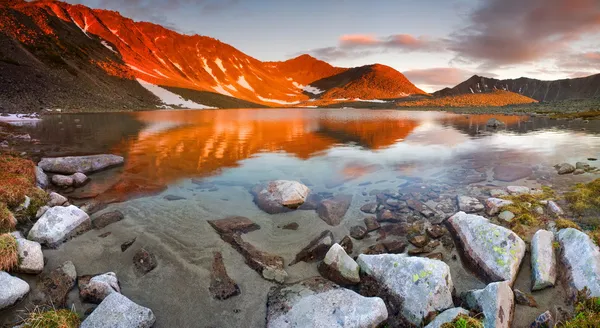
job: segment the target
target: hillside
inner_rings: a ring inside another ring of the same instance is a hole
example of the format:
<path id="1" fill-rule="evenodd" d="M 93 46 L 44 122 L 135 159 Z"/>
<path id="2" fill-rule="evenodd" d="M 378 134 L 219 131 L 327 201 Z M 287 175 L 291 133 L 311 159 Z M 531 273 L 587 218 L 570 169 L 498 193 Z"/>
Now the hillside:
<path id="1" fill-rule="evenodd" d="M 463 82 L 452 88 L 445 88 L 432 94 L 435 96 L 445 96 L 474 93 L 484 93 L 496 90 L 501 90 L 510 91 L 540 101 L 555 101 L 573 99 L 579 99 L 600 98 L 600 74 L 596 74 L 588 77 L 550 81 L 544 81 L 535 79 L 525 78 L 501 80 L 483 77 L 475 75 Z"/>
<path id="2" fill-rule="evenodd" d="M 209 37 L 197 35 L 184 35 L 155 24 L 134 21 L 115 12 L 47 0 L 29 2 L 22 0 L 0 0 L 0 88 L 7 91 L 0 94 L 0 111 L 38 111 L 45 108 L 61 108 L 65 110 L 125 110 L 153 108 L 163 105 L 197 108 L 214 107 L 227 107 L 237 104 L 247 104 L 251 106 L 295 106 L 308 105 L 318 99 L 361 99 L 396 98 L 406 95 L 423 93 L 400 73 L 386 66 L 375 65 L 349 69 L 336 67 L 307 55 L 281 62 L 262 62 L 245 54 L 231 46 Z"/>
<path id="3" fill-rule="evenodd" d="M 486 106 L 496 107 L 514 104 L 528 104 L 538 102 L 535 100 L 509 91 L 499 90 L 488 92 L 489 93 L 474 93 L 428 98 L 418 100 L 399 102 L 396 103 L 397 106 L 402 107 L 473 107 Z"/>

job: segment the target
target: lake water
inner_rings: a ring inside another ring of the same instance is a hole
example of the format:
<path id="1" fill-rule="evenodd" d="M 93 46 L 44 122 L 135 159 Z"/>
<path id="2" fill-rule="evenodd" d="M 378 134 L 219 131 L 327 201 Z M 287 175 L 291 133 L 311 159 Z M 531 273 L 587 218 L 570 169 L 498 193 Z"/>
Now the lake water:
<path id="1" fill-rule="evenodd" d="M 46 155 L 114 153 L 125 156 L 125 166 L 90 176 L 93 182 L 67 195 L 83 204 L 93 197 L 110 204 L 103 212 L 117 209 L 125 214 L 126 219 L 101 230 L 88 232 L 56 249 L 46 251 L 48 270 L 69 259 L 74 262 L 80 275 L 115 271 L 120 279 L 123 294 L 154 311 L 158 319 L 156 327 L 259 327 L 264 325 L 267 293 L 273 283 L 264 280 L 244 263 L 244 259 L 205 222 L 233 215 L 245 216 L 260 225 L 261 229 L 244 235 L 244 239 L 262 250 L 283 256 L 290 282 L 317 275 L 316 263 L 301 263 L 288 267 L 295 254 L 323 231 L 330 229 L 338 241 L 369 215 L 360 211 L 361 206 L 376 199 L 377 194 L 399 192 L 421 200 L 436 210 L 452 212 L 457 194 L 485 197 L 490 188 L 512 185 L 568 187 L 576 182 L 586 182 L 598 177 L 594 174 L 558 176 L 553 167 L 556 163 L 584 161 L 600 155 L 600 124 L 596 122 L 552 120 L 546 117 L 491 115 L 462 115 L 437 112 L 343 109 L 241 109 L 237 110 L 169 111 L 124 113 L 56 115 L 47 116 L 35 126 L 26 128 L 33 138 L 41 140 L 37 147 Z M 299 180 L 310 186 L 311 192 L 326 195 L 349 194 L 354 198 L 340 226 L 330 227 L 313 211 L 297 211 L 269 216 L 255 205 L 250 190 L 255 184 L 274 179 Z M 220 302 L 209 296 L 210 273 L 214 250 L 222 252 L 229 275 L 240 285 L 242 295 Z M 452 257 L 458 253 L 455 249 L 442 249 L 458 291 L 486 286 Z M 158 257 L 159 267 L 143 277 L 136 275 L 132 263 L 133 253 L 141 247 L 151 250 Z M 527 326 L 545 305 L 550 306 L 562 289 L 557 288 L 536 293 L 541 309 L 517 309 L 517 325 Z M 367 239 L 355 242 L 353 255 L 376 243 L 381 234 L 373 233 Z M 486 122 L 495 116 L 507 126 L 497 129 L 486 127 Z M 528 286 L 528 268 L 525 264 L 517 284 Z M 127 251 L 121 253 L 120 244 L 135 237 L 137 242 Z M 295 232 L 280 227 L 295 222 L 300 226 Z M 80 313 L 90 306 L 78 304 L 76 295 L 71 296 Z M 419 213 L 407 213 L 409 222 L 419 221 Z M 182 197 L 174 202 L 164 198 L 168 195 Z M 108 237 L 99 237 L 106 232 L 112 232 Z"/>

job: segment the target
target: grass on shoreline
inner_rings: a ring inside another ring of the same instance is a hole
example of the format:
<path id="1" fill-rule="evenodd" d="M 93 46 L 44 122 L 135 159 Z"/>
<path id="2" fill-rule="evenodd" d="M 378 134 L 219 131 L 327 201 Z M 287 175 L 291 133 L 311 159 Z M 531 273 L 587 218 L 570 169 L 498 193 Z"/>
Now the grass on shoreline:
<path id="1" fill-rule="evenodd" d="M 78 315 L 72 311 L 67 309 L 51 310 L 45 311 L 35 310 L 31 312 L 25 320 L 23 327 L 28 328 L 76 328 L 80 326 L 81 321 Z"/>
<path id="2" fill-rule="evenodd" d="M 19 259 L 18 253 L 17 242 L 16 238 L 10 234 L 7 233 L 0 235 L 0 271 L 9 271 L 18 265 Z"/>
<path id="3" fill-rule="evenodd" d="M 0 203 L 0 233 L 5 233 L 10 232 L 14 230 L 16 225 L 16 220 L 13 215 L 4 203 Z"/>

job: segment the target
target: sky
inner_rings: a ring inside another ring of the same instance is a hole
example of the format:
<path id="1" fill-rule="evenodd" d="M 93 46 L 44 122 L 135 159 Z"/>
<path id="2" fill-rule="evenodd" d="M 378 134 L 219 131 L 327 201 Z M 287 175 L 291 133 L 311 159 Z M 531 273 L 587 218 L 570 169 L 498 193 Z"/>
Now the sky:
<path id="1" fill-rule="evenodd" d="M 378 63 L 390 66 L 403 73 L 416 85 L 429 92 L 460 83 L 474 74 L 499 78 L 516 78 L 524 76 L 548 80 L 577 77 L 600 73 L 600 0 L 313 0 L 69 0 L 70 3 L 81 3 L 87 6 L 120 11 L 124 15 L 138 21 L 150 21 L 187 34 L 198 34 L 217 38 L 262 61 L 281 61 L 306 53 L 337 66 L 352 67 Z"/>

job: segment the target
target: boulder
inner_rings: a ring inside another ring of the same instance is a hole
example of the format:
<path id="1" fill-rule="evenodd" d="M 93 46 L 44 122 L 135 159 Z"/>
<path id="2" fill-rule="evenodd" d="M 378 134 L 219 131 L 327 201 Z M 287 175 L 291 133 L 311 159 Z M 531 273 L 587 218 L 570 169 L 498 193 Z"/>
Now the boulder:
<path id="1" fill-rule="evenodd" d="M 532 191 L 529 187 L 521 186 L 508 186 L 507 189 L 510 195 L 519 195 L 528 194 L 532 193 Z"/>
<path id="2" fill-rule="evenodd" d="M 412 199 L 408 199 L 407 202 L 408 207 L 415 211 L 419 212 L 421 214 L 427 218 L 432 218 L 435 216 L 436 212 L 428 206 L 425 204 L 417 200 Z"/>
<path id="3" fill-rule="evenodd" d="M 477 199 L 472 197 L 466 196 L 458 196 L 457 198 L 458 202 L 459 210 L 468 213 L 473 213 L 480 212 L 484 210 L 484 205 Z"/>
<path id="4" fill-rule="evenodd" d="M 92 220 L 92 223 L 95 229 L 101 229 L 111 224 L 115 223 L 124 219 L 124 215 L 119 211 L 110 211 L 112 212 L 108 212 L 104 213 Z"/>
<path id="5" fill-rule="evenodd" d="M 460 315 L 464 315 L 468 316 L 470 312 L 462 308 L 451 308 L 437 315 L 434 320 L 429 323 L 425 328 L 440 328 L 447 323 L 451 323 L 454 319 Z"/>
<path id="6" fill-rule="evenodd" d="M 483 323 L 484 327 L 505 328 L 511 327 L 511 323 L 514 315 L 514 295 L 512 290 L 508 281 L 490 283 L 485 289 L 468 291 L 463 295 L 463 299 L 468 308 L 475 311 L 483 313 L 484 317 Z"/>
<path id="7" fill-rule="evenodd" d="M 497 215 L 501 210 L 504 207 L 513 204 L 513 202 L 509 200 L 507 200 L 496 198 L 488 198 L 486 201 L 485 205 L 486 209 L 486 213 L 491 216 Z"/>
<path id="8" fill-rule="evenodd" d="M 79 277 L 78 281 L 79 295 L 84 302 L 99 304 L 109 295 L 113 293 L 119 293 L 121 292 L 118 278 L 114 272 L 110 272 L 99 275 Z"/>
<path id="9" fill-rule="evenodd" d="M 287 273 L 284 269 L 284 259 L 280 256 L 267 253 L 259 250 L 251 244 L 244 241 L 239 233 L 234 233 L 230 234 L 225 234 L 221 235 L 222 239 L 234 247 L 245 259 L 246 264 L 259 273 L 264 279 L 283 283 L 287 277 Z"/>
<path id="10" fill-rule="evenodd" d="M 388 254 L 376 255 L 368 255 L 360 254 L 357 261 L 362 271 L 382 289 L 386 291 L 385 298 L 391 307 L 399 311 L 398 315 L 412 325 L 421 326 L 424 319 L 434 312 L 446 310 L 454 306 L 452 298 L 453 284 L 448 265 L 441 261 L 424 258 Z"/>
<path id="11" fill-rule="evenodd" d="M 532 291 L 535 291 L 554 286 L 557 278 L 556 260 L 553 243 L 554 243 L 554 235 L 552 232 L 544 230 L 538 230 L 531 239 L 531 257 L 532 279 Z"/>
<path id="12" fill-rule="evenodd" d="M 157 261 L 155 255 L 151 252 L 141 247 L 134 255 L 133 260 L 136 271 L 141 275 L 144 275 L 155 269 L 157 266 Z"/>
<path id="13" fill-rule="evenodd" d="M 61 243 L 79 234 L 89 230 L 91 227 L 91 222 L 89 216 L 84 212 L 75 206 L 71 205 L 67 207 L 54 207 L 46 211 L 42 217 L 34 224 L 28 235 L 28 239 L 38 242 L 49 247 L 56 247 Z"/>
<path id="14" fill-rule="evenodd" d="M 571 174 L 572 173 L 577 169 L 572 165 L 568 163 L 562 163 L 557 166 L 557 170 L 559 175 Z"/>
<path id="15" fill-rule="evenodd" d="M 342 221 L 345 215 L 351 204 L 352 200 L 352 195 L 338 195 L 332 198 L 323 200 L 318 206 L 317 210 L 318 216 L 330 226 L 335 226 L 339 225 Z"/>
<path id="16" fill-rule="evenodd" d="M 211 282 L 209 288 L 209 290 L 213 298 L 220 300 L 224 300 L 229 298 L 240 294 L 240 289 L 236 282 L 228 276 L 223 260 L 221 252 L 215 252 L 212 266 L 211 277 Z"/>
<path id="17" fill-rule="evenodd" d="M 75 266 L 71 261 L 67 261 L 57 268 L 48 273 L 43 274 L 40 280 L 40 284 L 39 286 L 44 296 L 45 302 L 57 307 L 62 307 L 66 306 L 67 296 L 74 286 L 77 278 L 77 274 Z"/>
<path id="18" fill-rule="evenodd" d="M 500 165 L 493 168 L 494 176 L 492 177 L 496 180 L 506 182 L 511 182 L 523 179 L 528 177 L 532 175 L 533 171 L 530 166 L 516 165 Z"/>
<path id="19" fill-rule="evenodd" d="M 334 242 L 334 238 L 332 232 L 328 230 L 322 232 L 319 236 L 314 239 L 304 248 L 297 254 L 294 260 L 289 264 L 290 266 L 302 261 L 307 262 L 314 262 L 322 260 Z"/>
<path id="20" fill-rule="evenodd" d="M 49 172 L 61 174 L 73 174 L 79 172 L 87 174 L 123 164 L 125 159 L 121 156 L 101 154 L 103 155 L 81 156 L 53 158 L 42 158 L 38 165 L 41 168 L 46 172 Z"/>
<path id="21" fill-rule="evenodd" d="M 495 118 L 491 118 L 487 121 L 486 126 L 489 127 L 496 128 L 500 127 L 505 126 L 505 123 Z"/>
<path id="22" fill-rule="evenodd" d="M 383 300 L 377 297 L 364 297 L 351 290 L 340 287 L 320 277 L 313 277 L 292 285 L 273 287 L 269 293 L 267 301 L 267 322 L 266 327 L 270 328 L 313 327 L 377 327 L 388 318 L 388 313 Z"/>
<path id="23" fill-rule="evenodd" d="M 216 220 L 210 220 L 206 221 L 220 234 L 236 233 L 246 233 L 260 229 L 260 226 L 253 222 L 249 219 L 245 217 L 237 216 L 231 216 L 222 219 Z"/>
<path id="24" fill-rule="evenodd" d="M 47 175 L 44 172 L 39 166 L 36 166 L 35 170 L 36 178 L 36 185 L 40 188 L 45 189 L 47 188 L 49 184 L 49 180 Z"/>
<path id="25" fill-rule="evenodd" d="M 587 170 L 591 167 L 590 166 L 588 163 L 582 162 L 577 162 L 575 166 L 577 170 L 578 169 L 583 170 Z"/>
<path id="26" fill-rule="evenodd" d="M 310 189 L 300 182 L 284 180 L 276 180 L 268 183 L 255 186 L 252 190 L 254 196 L 254 200 L 260 209 L 270 214 L 274 214 L 286 212 L 291 209 L 295 209 L 304 203 L 310 191 Z"/>
<path id="27" fill-rule="evenodd" d="M 74 182 L 73 178 L 70 176 L 60 175 L 56 175 L 52 176 L 51 180 L 53 184 L 59 187 L 63 188 L 67 188 L 73 186 Z"/>
<path id="28" fill-rule="evenodd" d="M 14 277 L 5 272 L 0 271 L 0 286 L 3 288 L 0 288 L 0 310 L 1 310 L 14 305 L 26 295 L 30 290 L 29 285 L 24 281 L 16 277 Z"/>
<path id="29" fill-rule="evenodd" d="M 22 238 L 17 238 L 17 246 L 19 254 L 20 261 L 17 270 L 19 272 L 29 274 L 38 274 L 42 272 L 44 267 L 44 257 L 41 246 L 40 244 L 34 241 L 30 241 Z"/>
<path id="30" fill-rule="evenodd" d="M 73 180 L 73 186 L 76 187 L 80 187 L 86 184 L 89 180 L 89 178 L 84 174 L 80 172 L 78 172 L 71 175 L 71 177 Z"/>
<path id="31" fill-rule="evenodd" d="M 592 297 L 600 297 L 600 266 L 600 253 L 599 249 L 589 237 L 586 233 L 580 231 L 572 228 L 559 230 L 556 237 L 561 247 L 561 261 L 566 271 L 567 289 L 570 296 L 573 300 L 577 293 L 587 287 Z"/>
<path id="32" fill-rule="evenodd" d="M 328 251 L 323 261 L 319 266 L 318 269 L 322 276 L 338 284 L 345 285 L 350 285 L 359 283 L 360 281 L 359 271 L 360 271 L 358 264 L 350 257 L 340 245 L 336 243 Z"/>
<path id="33" fill-rule="evenodd" d="M 85 328 L 148 328 L 152 327 L 156 319 L 152 311 L 133 302 L 126 297 L 119 293 L 110 293 L 100 304 L 82 323 L 80 327 Z"/>
<path id="34" fill-rule="evenodd" d="M 518 272 L 522 260 L 525 254 L 526 247 L 525 243 L 520 237 L 510 230 L 500 226 L 491 223 L 486 218 L 479 216 L 460 212 L 452 216 L 448 221 L 449 229 L 453 232 L 462 247 L 464 258 L 489 282 L 501 281 L 508 280 L 512 286 Z"/>
<path id="35" fill-rule="evenodd" d="M 62 206 L 69 201 L 68 200 L 66 197 L 65 197 L 55 192 L 51 192 L 49 195 L 49 201 L 47 204 L 47 206 L 51 207 L 58 206 Z"/>

